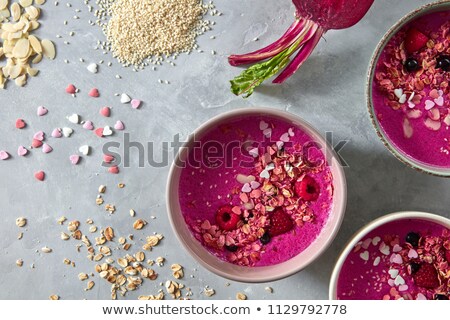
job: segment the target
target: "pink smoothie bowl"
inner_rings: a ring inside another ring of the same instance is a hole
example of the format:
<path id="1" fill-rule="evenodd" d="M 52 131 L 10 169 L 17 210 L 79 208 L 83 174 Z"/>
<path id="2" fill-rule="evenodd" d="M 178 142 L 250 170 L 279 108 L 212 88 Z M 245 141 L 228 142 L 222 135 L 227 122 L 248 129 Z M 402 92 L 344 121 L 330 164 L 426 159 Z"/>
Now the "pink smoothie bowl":
<path id="1" fill-rule="evenodd" d="M 335 237 L 341 225 L 345 211 L 347 194 L 345 175 L 337 154 L 316 129 L 299 117 L 293 114 L 278 110 L 266 108 L 253 108 L 249 109 L 241 109 L 222 114 L 211 119 L 195 130 L 176 157 L 169 174 L 166 193 L 169 218 L 175 234 L 181 243 L 180 250 L 186 250 L 201 266 L 218 275 L 231 280 L 250 283 L 257 283 L 273 281 L 287 277 L 298 272 L 306 267 L 324 253 Z M 332 181 L 334 188 L 334 194 L 328 218 L 314 241 L 301 252 L 288 260 L 277 264 L 262 266 L 245 266 L 234 264 L 219 258 L 206 249 L 194 236 L 185 219 L 180 202 L 181 197 L 180 190 L 180 178 L 184 169 L 179 164 L 184 162 L 193 148 L 194 140 L 204 137 L 212 130 L 237 119 L 252 119 L 256 117 L 270 117 L 286 123 L 290 126 L 301 130 L 312 138 L 314 142 L 321 146 L 323 153 L 327 155 L 326 160 L 332 174 Z"/>
<path id="2" fill-rule="evenodd" d="M 403 234 L 413 230 L 418 232 L 433 229 L 450 229 L 450 219 L 431 213 L 412 211 L 404 211 L 385 215 L 369 223 L 354 234 L 347 244 L 338 258 L 332 273 L 329 288 L 329 299 L 334 300 L 341 299 L 345 300 L 350 298 L 338 297 L 341 291 L 340 287 L 348 287 L 347 279 L 358 280 L 362 275 L 367 276 L 373 280 L 373 275 L 366 272 L 373 267 L 370 259 L 362 270 L 358 270 L 357 263 L 350 263 L 350 254 L 358 259 L 357 255 L 365 249 L 361 249 L 361 251 L 355 251 L 356 247 L 361 245 L 361 243 L 379 232 L 385 232 L 391 234 Z M 370 290 L 359 297 L 354 297 L 351 299 L 362 300 L 369 300 L 373 299 L 370 295 L 374 293 L 374 290 Z M 343 274 L 345 268 L 350 272 L 346 278 Z M 392 249 L 388 256 L 394 253 Z M 368 280 L 360 280 L 365 283 Z M 377 243 L 375 247 L 380 246 Z"/>
<path id="3" fill-rule="evenodd" d="M 440 1 L 425 5 L 411 12 L 402 18 L 386 32 L 376 48 L 370 63 L 366 85 L 366 97 L 369 114 L 378 136 L 389 151 L 399 160 L 409 166 L 419 171 L 437 176 L 450 177 L 450 150 L 447 154 L 446 148 L 450 148 L 450 144 L 445 143 L 448 139 L 449 128 L 448 124 L 449 120 L 444 120 L 447 109 L 446 105 L 440 107 L 436 105 L 435 110 L 429 110 L 423 106 L 432 101 L 429 90 L 426 84 L 424 89 L 416 89 L 415 85 L 412 90 L 403 92 L 407 98 L 405 104 L 399 97 L 400 109 L 389 107 L 386 98 L 377 87 L 379 85 L 376 77 L 380 72 L 380 67 L 385 62 L 386 48 L 395 44 L 396 36 L 400 36 L 412 29 L 420 29 L 431 38 L 432 36 L 431 30 L 437 26 L 441 26 L 450 18 L 450 1 Z M 422 56 L 427 50 L 426 46 L 416 52 L 412 53 L 406 52 L 402 60 L 403 68 L 398 70 L 401 78 L 415 75 L 414 71 L 408 71 L 406 65 L 408 60 L 413 59 L 419 62 L 419 71 L 425 73 Z M 440 109 L 441 117 L 430 122 L 430 111 L 436 111 Z M 414 108 L 412 104 L 414 95 L 421 98 Z M 428 123 L 436 124 L 441 128 L 430 129 Z M 402 82 L 397 86 L 393 80 L 393 89 L 402 86 Z M 393 96 L 394 100 L 388 101 L 394 103 L 398 100 Z M 425 96 L 419 95 L 419 92 L 425 93 Z M 435 131 L 428 132 L 427 128 Z M 400 39 L 407 39 L 403 35 Z M 445 51 L 439 55 L 446 55 Z M 437 55 L 432 61 L 438 59 Z M 405 83 L 410 83 L 407 79 Z"/>

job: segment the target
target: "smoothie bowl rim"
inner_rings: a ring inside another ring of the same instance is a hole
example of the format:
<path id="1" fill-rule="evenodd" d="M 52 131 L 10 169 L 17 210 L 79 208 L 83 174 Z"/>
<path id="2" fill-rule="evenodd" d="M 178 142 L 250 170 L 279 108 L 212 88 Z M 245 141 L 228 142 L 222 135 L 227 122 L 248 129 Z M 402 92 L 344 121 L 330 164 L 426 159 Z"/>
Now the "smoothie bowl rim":
<path id="1" fill-rule="evenodd" d="M 373 82 L 378 61 L 384 49 L 388 43 L 397 32 L 401 30 L 404 26 L 413 21 L 421 16 L 435 12 L 450 10 L 450 0 L 442 0 L 432 3 L 426 4 L 408 13 L 399 20 L 386 32 L 378 43 L 371 58 L 367 74 L 366 85 L 366 102 L 370 118 L 378 137 L 384 145 L 397 159 L 411 168 L 423 173 L 441 177 L 450 177 L 450 168 L 435 166 L 428 164 L 422 162 L 409 156 L 403 151 L 395 145 L 387 135 L 377 119 L 374 108 L 373 97 Z"/>
<path id="2" fill-rule="evenodd" d="M 447 218 L 438 214 L 420 211 L 397 211 L 399 212 L 390 213 L 377 218 L 369 222 L 354 233 L 350 238 L 340 253 L 332 271 L 329 287 L 329 300 L 337 300 L 337 290 L 339 278 L 342 268 L 348 257 L 355 245 L 371 232 L 377 228 L 392 222 L 402 220 L 423 220 L 437 224 L 450 229 L 450 218 Z"/>
<path id="3" fill-rule="evenodd" d="M 169 172 L 166 189 L 166 201 L 169 220 L 176 237 L 191 257 L 202 266 L 213 273 L 231 280 L 248 283 L 260 283 L 278 280 L 292 275 L 300 271 L 317 259 L 331 244 L 340 229 L 345 213 L 347 197 L 347 185 L 344 171 L 338 156 L 330 145 L 316 129 L 298 115 L 289 112 L 271 108 L 259 107 L 261 108 L 252 107 L 251 109 L 245 108 L 222 113 L 208 120 L 195 129 L 174 159 Z M 184 219 L 179 202 L 179 180 L 182 169 L 176 165 L 177 160 L 185 159 L 189 152 L 189 147 L 194 136 L 201 136 L 217 124 L 227 120 L 242 116 L 256 116 L 274 117 L 292 123 L 311 137 L 313 141 L 321 143 L 325 146 L 325 152 L 332 157 L 328 160 L 328 164 L 333 174 L 333 184 L 334 188 L 333 205 L 330 211 L 330 215 L 316 239 L 303 251 L 289 260 L 275 265 L 256 267 L 248 267 L 240 266 L 224 261 L 210 253 L 192 234 Z M 317 246 L 314 251 L 311 249 Z"/>

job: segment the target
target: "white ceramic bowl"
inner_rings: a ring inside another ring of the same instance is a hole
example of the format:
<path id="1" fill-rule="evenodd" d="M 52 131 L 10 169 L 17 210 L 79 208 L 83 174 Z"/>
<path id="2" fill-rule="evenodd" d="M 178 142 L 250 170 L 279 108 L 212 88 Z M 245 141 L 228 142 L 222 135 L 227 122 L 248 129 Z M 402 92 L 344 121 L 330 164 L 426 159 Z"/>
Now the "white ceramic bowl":
<path id="1" fill-rule="evenodd" d="M 450 219 L 434 214 L 422 212 L 410 211 L 406 211 L 404 212 L 399 212 L 386 215 L 379 218 L 369 223 L 354 234 L 340 255 L 336 263 L 331 277 L 329 289 L 329 298 L 333 300 L 337 300 L 337 287 L 340 274 L 342 267 L 348 256 L 354 248 L 357 243 L 363 239 L 368 234 L 377 228 L 388 223 L 399 220 L 412 219 L 416 219 L 430 221 L 448 228 L 450 228 Z"/>
<path id="2" fill-rule="evenodd" d="M 170 221 L 176 235 L 185 249 L 205 268 L 221 276 L 232 280 L 244 282 L 264 282 L 276 280 L 293 274 L 301 270 L 311 263 L 321 255 L 334 239 L 340 227 L 344 215 L 346 204 L 346 182 L 343 170 L 336 154 L 321 135 L 310 125 L 296 115 L 282 111 L 264 108 L 253 108 L 249 109 L 242 109 L 222 114 L 206 122 L 196 130 L 176 157 L 169 174 L 167 188 L 167 204 Z M 232 119 L 256 115 L 265 115 L 279 118 L 300 128 L 322 146 L 325 146 L 331 171 L 333 175 L 334 191 L 334 200 L 328 221 L 315 241 L 301 253 L 289 260 L 276 265 L 260 267 L 245 267 L 226 262 L 211 254 L 194 238 L 185 221 L 179 204 L 179 183 L 182 170 L 176 163 L 186 159 L 193 145 L 193 139 L 194 135 L 199 139 L 211 129 Z"/>

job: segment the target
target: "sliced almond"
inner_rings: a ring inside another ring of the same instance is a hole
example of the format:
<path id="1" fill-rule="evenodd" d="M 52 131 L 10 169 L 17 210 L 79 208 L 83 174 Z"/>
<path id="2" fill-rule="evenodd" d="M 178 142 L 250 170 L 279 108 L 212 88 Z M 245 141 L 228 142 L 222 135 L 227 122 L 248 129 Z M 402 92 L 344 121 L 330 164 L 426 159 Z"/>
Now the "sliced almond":
<path id="1" fill-rule="evenodd" d="M 112 228 L 111 227 L 107 227 L 104 232 L 104 237 L 105 235 L 106 240 L 111 241 L 113 240 L 114 236 L 114 232 Z"/>
<path id="2" fill-rule="evenodd" d="M 0 0 L 0 10 L 2 10 L 6 8 L 8 4 L 8 0 Z"/>
<path id="3" fill-rule="evenodd" d="M 41 54 L 43 49 L 41 43 L 38 38 L 33 35 L 29 35 L 28 39 L 30 43 L 31 46 L 36 53 Z"/>
<path id="4" fill-rule="evenodd" d="M 81 281 L 87 280 L 89 277 L 86 273 L 81 273 L 78 275 L 78 279 Z"/>
<path id="5" fill-rule="evenodd" d="M 16 225 L 19 227 L 24 227 L 27 223 L 27 219 L 23 217 L 20 217 L 16 219 Z"/>
<path id="6" fill-rule="evenodd" d="M 55 58 L 56 54 L 54 43 L 47 39 L 43 39 L 41 42 L 43 53 L 43 55 L 47 58 L 52 60 Z"/>
<path id="7" fill-rule="evenodd" d="M 11 6 L 11 13 L 13 21 L 18 21 L 21 15 L 21 9 L 18 3 L 14 2 Z"/>
<path id="8" fill-rule="evenodd" d="M 424 122 L 425 126 L 429 129 L 433 131 L 437 131 L 440 130 L 441 126 L 441 122 L 439 121 L 435 121 L 429 118 L 427 118 Z"/>
<path id="9" fill-rule="evenodd" d="M 20 87 L 24 86 L 27 82 L 27 76 L 25 75 L 24 75 L 17 77 L 15 80 L 15 84 Z"/>
<path id="10" fill-rule="evenodd" d="M 25 8 L 26 7 L 30 6 L 33 2 L 33 0 L 19 0 L 19 4 L 23 7 Z"/>
<path id="11" fill-rule="evenodd" d="M 45 0 L 35 0 L 35 3 L 38 5 L 42 5 L 47 1 Z"/>
<path id="12" fill-rule="evenodd" d="M 70 239 L 70 236 L 67 234 L 63 232 L 61 232 L 61 239 L 66 241 Z"/>
<path id="13" fill-rule="evenodd" d="M 44 253 L 51 253 L 52 251 L 52 249 L 48 247 L 45 247 L 41 248 L 41 251 Z"/>

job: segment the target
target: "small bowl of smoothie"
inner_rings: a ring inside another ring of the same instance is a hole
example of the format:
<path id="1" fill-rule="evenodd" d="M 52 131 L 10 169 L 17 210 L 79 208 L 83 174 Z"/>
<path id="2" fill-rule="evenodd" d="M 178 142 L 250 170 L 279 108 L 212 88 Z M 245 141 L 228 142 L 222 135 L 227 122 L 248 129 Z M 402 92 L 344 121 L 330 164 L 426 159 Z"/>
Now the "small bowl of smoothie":
<path id="1" fill-rule="evenodd" d="M 336 235 L 344 215 L 346 200 L 346 185 L 344 173 L 337 155 L 317 131 L 298 116 L 287 112 L 263 108 L 238 110 L 220 115 L 208 121 L 195 131 L 178 154 L 172 166 L 167 187 L 167 199 L 169 215 L 173 229 L 185 249 L 205 268 L 225 278 L 245 282 L 266 282 L 286 277 L 304 268 L 315 260 L 329 245 Z"/>
<path id="2" fill-rule="evenodd" d="M 355 234 L 338 259 L 331 278 L 330 289 L 330 299 L 348 300 L 449 300 L 450 294 L 450 220 L 438 215 L 419 212 L 401 212 L 387 215 L 373 221 Z"/>
<path id="3" fill-rule="evenodd" d="M 399 159 L 410 166 L 424 172 L 440 176 L 450 176 L 450 59 L 450 1 L 441 2 L 423 6 L 405 16 L 386 33 L 376 49 L 369 68 L 367 94 L 368 105 L 371 118 L 379 136 L 387 148 Z"/>

